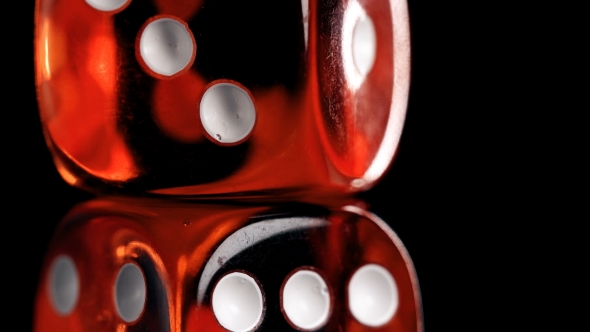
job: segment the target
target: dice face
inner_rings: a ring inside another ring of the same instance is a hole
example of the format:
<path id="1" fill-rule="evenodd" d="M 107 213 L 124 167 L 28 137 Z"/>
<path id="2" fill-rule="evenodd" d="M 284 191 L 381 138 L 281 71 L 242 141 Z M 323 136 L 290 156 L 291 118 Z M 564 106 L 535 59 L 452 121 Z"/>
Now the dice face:
<path id="1" fill-rule="evenodd" d="M 180 195 L 217 194 L 291 188 L 312 187 L 341 192 L 350 192 L 368 188 L 381 176 L 391 162 L 401 131 L 407 98 L 409 58 L 407 10 L 404 0 L 276 1 L 198 0 L 38 0 L 37 5 L 36 34 L 36 78 L 40 110 L 46 137 L 59 172 L 70 184 L 96 191 L 146 192 Z"/>
<path id="2" fill-rule="evenodd" d="M 355 206 L 334 206 L 329 208 L 308 205 L 260 206 L 240 207 L 236 206 L 183 204 L 151 200 L 103 200 L 87 202 L 70 213 L 57 231 L 47 256 L 36 300 L 35 331 L 338 331 L 421 331 L 421 321 L 418 287 L 412 264 L 403 246 L 392 230 L 376 217 Z"/>

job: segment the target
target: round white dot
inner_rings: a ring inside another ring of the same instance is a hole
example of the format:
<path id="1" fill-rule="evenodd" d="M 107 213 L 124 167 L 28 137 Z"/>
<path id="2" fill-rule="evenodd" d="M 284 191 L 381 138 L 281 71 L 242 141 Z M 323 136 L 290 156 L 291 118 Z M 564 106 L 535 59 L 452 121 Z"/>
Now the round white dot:
<path id="1" fill-rule="evenodd" d="M 143 312 L 146 300 L 146 286 L 144 276 L 142 272 L 138 266 L 132 263 L 126 263 L 120 270 L 116 279 L 114 292 L 116 308 L 119 316 L 126 322 L 132 322 L 138 319 L 142 312 Z"/>
<path id="2" fill-rule="evenodd" d="M 330 297 L 327 285 L 323 279 L 318 273 L 308 270 L 300 270 L 292 275 L 285 284 L 282 295 L 282 303 L 283 309 L 288 318 L 293 324 L 302 329 L 309 330 L 316 329 L 322 326 L 327 320 L 330 310 Z"/>
<path id="3" fill-rule="evenodd" d="M 258 324 L 261 319 L 264 307 L 262 293 L 257 283 L 253 278 L 246 274 L 238 272 L 234 272 L 224 276 L 216 285 L 212 295 L 212 301 L 213 311 L 217 319 L 222 326 L 231 331 L 250 331 Z"/>
<path id="4" fill-rule="evenodd" d="M 358 20 L 354 28 L 352 45 L 353 51 L 353 59 L 355 66 L 362 76 L 366 75 L 372 68 L 375 60 L 376 52 L 376 35 L 373 23 L 370 17 L 366 16 L 362 16 Z"/>
<path id="5" fill-rule="evenodd" d="M 204 128 L 209 135 L 217 141 L 221 143 L 235 143 L 247 137 L 252 130 L 256 121 L 256 111 L 252 100 L 247 92 L 239 86 L 229 83 L 218 83 L 208 88 L 204 94 L 200 104 L 200 118 Z"/>
<path id="6" fill-rule="evenodd" d="M 78 274 L 74 262 L 69 256 L 61 255 L 54 260 L 50 269 L 49 288 L 50 299 L 55 310 L 61 315 L 66 315 L 72 312 L 78 300 L 80 289 Z"/>
<path id="7" fill-rule="evenodd" d="M 140 53 L 141 57 L 147 66 L 155 73 L 166 76 L 171 76 L 185 69 L 190 63 L 193 58 L 195 50 L 194 40 L 191 33 L 184 24 L 175 19 L 169 18 L 160 18 L 151 22 L 146 26 L 141 35 L 139 45 Z"/>
<path id="8" fill-rule="evenodd" d="M 98 10 L 107 12 L 109 11 L 113 11 L 119 9 L 125 5 L 128 1 L 129 0 L 85 0 L 87 4 Z"/>
<path id="9" fill-rule="evenodd" d="M 361 323 L 365 325 L 374 327 L 384 325 L 392 318 L 396 311 L 398 306 L 398 291 L 394 280 L 390 273 L 384 268 L 375 264 L 368 264 L 357 270 L 351 279 L 348 287 L 349 307 L 354 317 Z"/>

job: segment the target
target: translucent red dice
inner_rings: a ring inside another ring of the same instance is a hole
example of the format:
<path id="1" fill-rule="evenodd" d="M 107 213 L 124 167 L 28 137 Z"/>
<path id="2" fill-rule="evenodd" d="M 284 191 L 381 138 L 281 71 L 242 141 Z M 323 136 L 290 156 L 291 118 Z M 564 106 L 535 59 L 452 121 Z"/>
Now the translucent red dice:
<path id="1" fill-rule="evenodd" d="M 38 332 L 61 331 L 77 332 L 130 331 L 194 332 L 203 331 L 387 331 L 420 332 L 422 323 L 419 291 L 413 265 L 404 247 L 393 231 L 380 219 L 354 205 L 325 207 L 299 204 L 266 206 L 197 205 L 166 200 L 126 199 L 102 199 L 87 202 L 71 211 L 58 228 L 48 250 L 36 298 L 34 331 Z"/>
<path id="2" fill-rule="evenodd" d="M 277 1 L 205 0 L 38 0 L 36 22 L 36 78 L 40 110 L 47 141 L 60 174 L 70 184 L 93 191 L 145 192 L 178 195 L 214 195 L 241 192 L 300 189 L 347 193 L 369 188 L 387 169 L 395 153 L 405 115 L 409 73 L 409 53 L 407 9 L 404 0 Z"/>

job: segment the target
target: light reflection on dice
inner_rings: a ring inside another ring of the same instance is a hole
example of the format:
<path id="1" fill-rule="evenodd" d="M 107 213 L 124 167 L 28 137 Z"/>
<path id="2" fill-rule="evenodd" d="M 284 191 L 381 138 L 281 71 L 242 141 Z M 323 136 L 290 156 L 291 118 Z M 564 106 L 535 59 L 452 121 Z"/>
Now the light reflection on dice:
<path id="1" fill-rule="evenodd" d="M 409 71 L 408 12 L 404 0 L 342 0 L 336 1 L 288 0 L 38 0 L 37 5 L 36 36 L 36 77 L 41 115 L 47 140 L 60 173 L 69 184 L 100 192 L 122 191 L 129 193 L 147 192 L 176 195 L 211 195 L 272 189 L 306 189 L 345 193 L 369 188 L 384 172 L 393 158 L 405 116 Z"/>
<path id="2" fill-rule="evenodd" d="M 354 205 L 324 207 L 302 204 L 275 206 L 199 205 L 166 201 L 131 199 L 101 199 L 85 203 L 73 209 L 57 229 L 47 255 L 37 295 L 35 314 L 35 331 L 174 331 L 384 331 L 421 332 L 421 314 L 418 286 L 412 263 L 401 242 L 390 228 L 375 216 Z"/>

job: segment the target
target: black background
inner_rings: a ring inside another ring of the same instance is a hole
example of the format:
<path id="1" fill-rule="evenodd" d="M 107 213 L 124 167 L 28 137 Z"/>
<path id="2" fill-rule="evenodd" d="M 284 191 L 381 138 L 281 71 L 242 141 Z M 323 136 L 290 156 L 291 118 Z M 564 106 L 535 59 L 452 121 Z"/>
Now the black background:
<path id="1" fill-rule="evenodd" d="M 476 28 L 477 16 L 464 17 L 457 9 L 446 3 L 409 0 L 412 41 L 412 75 L 407 117 L 397 156 L 385 177 L 370 191 L 361 195 L 370 205 L 370 210 L 388 222 L 401 238 L 413 258 L 422 290 L 426 330 L 433 331 L 447 328 L 456 330 L 464 319 L 478 314 L 476 302 L 486 293 L 479 284 L 479 269 L 476 261 L 466 258 L 466 252 L 473 253 L 482 234 L 494 228 L 489 209 L 480 204 L 488 198 L 482 194 L 489 183 L 494 181 L 494 172 L 489 171 L 494 160 L 484 158 L 487 147 L 481 139 L 486 115 L 490 115 L 491 101 L 478 97 L 485 88 L 481 86 L 484 64 L 471 60 L 483 52 L 465 32 Z M 46 248 L 57 223 L 74 204 L 92 198 L 89 194 L 70 187 L 59 177 L 44 142 L 35 96 L 33 52 L 34 0 L 23 0 L 12 3 L 13 9 L 5 14 L 18 19 L 8 31 L 4 52 L 9 58 L 4 77 L 3 109 L 5 154 L 3 160 L 8 199 L 4 199 L 4 274 L 10 277 L 9 297 L 14 305 L 13 310 L 23 322 L 23 330 L 27 330 L 32 318 L 32 308 L 42 261 Z"/>

